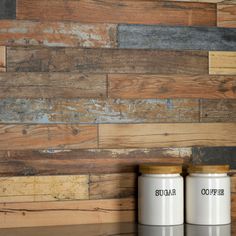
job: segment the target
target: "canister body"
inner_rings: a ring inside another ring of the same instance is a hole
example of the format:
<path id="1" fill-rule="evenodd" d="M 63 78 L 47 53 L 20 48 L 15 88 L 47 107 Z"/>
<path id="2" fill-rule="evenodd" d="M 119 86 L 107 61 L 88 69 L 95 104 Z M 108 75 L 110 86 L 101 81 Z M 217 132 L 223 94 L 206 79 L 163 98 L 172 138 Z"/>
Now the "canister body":
<path id="1" fill-rule="evenodd" d="M 139 187 L 138 205 L 139 203 L 139 223 L 147 225 L 179 225 L 184 223 L 183 211 L 184 207 L 183 188 L 183 178 L 178 174 L 144 174 L 139 177 L 138 183 Z"/>
<path id="2" fill-rule="evenodd" d="M 186 180 L 186 219 L 187 223 L 191 224 L 208 225 L 214 225 L 229 224 L 231 221 L 231 216 L 230 212 L 231 208 L 230 189 L 230 177 L 225 174 L 190 174 Z"/>

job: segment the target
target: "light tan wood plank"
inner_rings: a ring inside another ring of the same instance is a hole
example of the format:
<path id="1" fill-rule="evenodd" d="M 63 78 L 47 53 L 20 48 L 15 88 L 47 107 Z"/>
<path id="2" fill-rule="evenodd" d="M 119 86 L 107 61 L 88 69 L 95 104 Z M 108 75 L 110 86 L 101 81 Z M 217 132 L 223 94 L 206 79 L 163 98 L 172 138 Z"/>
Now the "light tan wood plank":
<path id="1" fill-rule="evenodd" d="M 112 124 L 99 124 L 99 148 L 110 148 L 117 147 L 115 148 L 134 147 L 144 147 L 148 148 L 155 147 L 177 147 L 200 146 L 236 146 L 236 123 L 189 123 L 185 124 L 180 124 Z"/>
<path id="2" fill-rule="evenodd" d="M 214 52 L 209 52 L 209 73 L 212 74 L 232 75 L 236 75 L 236 52 L 221 52 L 218 51 Z"/>
<path id="3" fill-rule="evenodd" d="M 4 125 L 0 125 L 0 150 L 13 150 L 20 149 L 18 150 L 32 149 L 57 148 L 55 149 L 66 148 L 74 149 L 77 148 L 97 148 L 97 125 L 62 125 L 58 124 L 52 125 L 6 125 L 2 124 Z"/>
<path id="4" fill-rule="evenodd" d="M 45 202 L 23 203 L 0 203 L 0 228 L 19 227 L 47 226 L 58 225 L 88 224 L 99 223 L 129 222 L 134 221 L 135 217 L 134 208 L 135 210 L 135 204 L 134 199 L 112 199 L 108 200 L 91 200 L 69 201 Z"/>
<path id="5" fill-rule="evenodd" d="M 0 72 L 5 72 L 6 70 L 6 47 L 2 46 L 0 46 Z"/>
<path id="6" fill-rule="evenodd" d="M 236 26 L 236 2 L 235 2 L 231 4 L 226 2 L 225 4 L 224 2 L 222 3 L 217 4 L 217 26 L 220 27 L 226 27 L 235 28 Z"/>
<path id="7" fill-rule="evenodd" d="M 70 176 L 42 176 L 12 177 L 0 178 L 0 202 L 25 202 L 46 201 L 67 200 L 71 200 L 88 199 L 88 175 L 72 175 Z"/>

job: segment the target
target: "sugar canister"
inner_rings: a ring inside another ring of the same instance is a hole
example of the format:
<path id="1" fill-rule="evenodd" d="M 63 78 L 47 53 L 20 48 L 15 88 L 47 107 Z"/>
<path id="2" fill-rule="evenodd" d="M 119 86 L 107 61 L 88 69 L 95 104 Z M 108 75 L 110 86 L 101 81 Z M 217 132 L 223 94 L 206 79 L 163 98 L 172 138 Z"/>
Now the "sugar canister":
<path id="1" fill-rule="evenodd" d="M 145 164 L 140 166 L 140 170 L 141 176 L 139 176 L 138 183 L 139 190 L 138 191 L 138 205 L 139 223 L 147 225 L 178 225 L 183 224 L 184 220 L 183 213 L 184 209 L 183 186 L 183 177 L 180 175 L 182 171 L 182 166 L 178 165 L 161 165 Z"/>
<path id="2" fill-rule="evenodd" d="M 231 216 L 230 212 L 231 207 L 230 186 L 230 178 L 227 174 L 229 171 L 229 165 L 193 165 L 188 168 L 189 177 L 187 175 L 186 182 L 186 219 L 187 223 L 193 224 L 206 225 L 218 225 L 229 224 L 231 221 Z"/>

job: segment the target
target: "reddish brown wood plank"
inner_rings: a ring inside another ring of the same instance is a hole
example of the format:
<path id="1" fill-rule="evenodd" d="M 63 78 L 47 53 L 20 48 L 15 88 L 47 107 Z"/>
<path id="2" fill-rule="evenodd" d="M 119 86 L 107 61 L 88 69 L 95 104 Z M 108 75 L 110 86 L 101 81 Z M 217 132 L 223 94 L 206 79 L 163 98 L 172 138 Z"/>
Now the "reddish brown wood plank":
<path id="1" fill-rule="evenodd" d="M 48 22 L 26 21 L 6 20 L 2 20 L 0 23 L 0 45 L 14 46 L 19 45 L 40 45 L 52 47 L 81 47 L 96 48 L 100 47 L 107 48 L 116 47 L 116 25 L 106 24 L 84 24 L 72 22 Z"/>
<path id="2" fill-rule="evenodd" d="M 84 22 L 97 22 L 120 23 L 143 24 L 158 24 L 181 25 L 189 25 L 187 26 L 196 25 L 205 25 L 212 26 L 216 25 L 216 8 L 215 4 L 205 3 L 190 3 L 155 1 L 130 1 L 104 0 L 106 1 L 88 0 L 77 1 L 69 0 L 66 1 L 62 0 L 49 0 L 51 1 L 43 0 L 39 1 L 25 0 L 18 0 L 17 15 L 17 19 L 42 20 L 70 20 Z"/>
<path id="3" fill-rule="evenodd" d="M 236 76 L 203 76 L 199 75 L 195 76 L 181 75 L 144 75 L 116 74 L 108 75 L 108 93 L 109 97 L 116 98 L 236 98 Z"/>
<path id="4" fill-rule="evenodd" d="M 228 27 L 235 28 L 236 26 L 236 2 L 235 2 L 231 4 L 226 2 L 225 4 L 224 2 L 222 3 L 217 4 L 217 26 L 222 27 Z"/>
<path id="5" fill-rule="evenodd" d="M 14 150 L 18 149 L 21 150 L 26 149 L 49 148 L 73 148 L 71 149 L 80 148 L 97 148 L 97 125 L 60 125 L 61 124 L 55 125 L 6 125 L 2 124 L 4 125 L 0 125 L 0 150 Z"/>
<path id="6" fill-rule="evenodd" d="M 5 72 L 6 70 L 6 47 L 2 46 L 0 46 L 0 72 Z"/>

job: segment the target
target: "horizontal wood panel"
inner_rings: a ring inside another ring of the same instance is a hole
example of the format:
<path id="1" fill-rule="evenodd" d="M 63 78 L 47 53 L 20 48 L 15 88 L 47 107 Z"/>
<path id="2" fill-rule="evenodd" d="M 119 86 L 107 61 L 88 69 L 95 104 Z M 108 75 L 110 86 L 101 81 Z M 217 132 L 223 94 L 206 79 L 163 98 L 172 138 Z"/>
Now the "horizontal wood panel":
<path id="1" fill-rule="evenodd" d="M 0 151 L 0 176 L 48 175 L 69 174 L 88 174 L 115 173 L 138 172 L 138 164 L 147 162 L 152 163 L 177 163 L 182 164 L 189 161 L 192 154 L 191 148 L 156 148 L 152 149 L 91 149 L 69 150 L 38 150 L 30 151 L 32 150 L 12 151 Z"/>
<path id="2" fill-rule="evenodd" d="M 221 51 L 232 51 L 236 50 L 236 29 L 232 29 L 212 27 L 193 27 L 169 26 L 147 25 L 118 25 L 118 44 L 120 48 L 133 48 L 162 49 L 185 50 L 205 50 L 212 51 L 216 50 Z"/>
<path id="3" fill-rule="evenodd" d="M 224 3 L 221 3 L 217 4 L 217 26 L 222 27 L 230 27 L 235 28 L 236 26 L 236 2 L 235 2 L 231 4 L 229 2 L 229 4 L 222 2 Z"/>
<path id="4" fill-rule="evenodd" d="M 234 99 L 230 100 L 232 99 L 210 100 L 202 99 L 201 102 L 200 114 L 200 118 L 201 122 L 236 122 L 236 100 Z"/>
<path id="5" fill-rule="evenodd" d="M 116 26 L 108 24 L 84 24 L 73 22 L 50 22 L 22 21 L 4 20 L 0 22 L 0 45 L 16 46 L 19 45 L 36 45 L 54 47 L 85 47 L 94 48 L 101 47 L 108 48 L 116 46 Z"/>
<path id="6" fill-rule="evenodd" d="M 6 48 L 4 46 L 0 46 L 0 72 L 5 72 L 6 70 Z"/>
<path id="7" fill-rule="evenodd" d="M 0 127 L 0 150 L 12 150 L 35 149 L 39 148 L 44 149 L 57 148 L 73 148 L 71 149 L 80 148 L 97 148 L 97 126 L 95 125 L 85 126 L 87 125 L 22 125 L 6 125 L 2 124 Z"/>
<path id="8" fill-rule="evenodd" d="M 137 175 L 133 173 L 129 173 L 125 174 L 93 174 L 90 176 L 89 183 L 89 195 L 90 199 L 98 199 L 115 198 L 119 198 L 132 197 L 136 196 L 137 184 Z"/>
<path id="9" fill-rule="evenodd" d="M 0 20 L 3 19 L 15 19 L 16 17 L 16 0 L 1 0 L 0 3 Z"/>
<path id="10" fill-rule="evenodd" d="M 186 124 L 99 124 L 99 148 L 111 148 L 138 147 L 142 148 L 161 147 L 177 147 L 200 146 L 232 146 L 236 145 L 236 123 L 200 123 L 202 124 L 194 123 L 190 123 Z"/>
<path id="11" fill-rule="evenodd" d="M 219 74 L 232 75 L 236 75 L 236 52 L 209 52 L 209 73 L 212 74 Z"/>
<path id="12" fill-rule="evenodd" d="M 64 97 L 69 98 L 88 97 L 93 98 L 106 96 L 106 75 L 99 75 L 71 73 L 9 73 L 0 73 L 0 85 L 1 89 L 0 98 L 47 98 Z"/>
<path id="13" fill-rule="evenodd" d="M 71 72 L 73 71 L 87 73 L 150 73 L 173 74 L 208 74 L 208 53 L 201 51 L 166 51 L 150 50 L 102 49 L 86 49 L 64 48 L 13 47 L 7 47 L 7 70 L 13 72 Z"/>
<path id="14" fill-rule="evenodd" d="M 177 75 L 134 75 L 126 74 L 118 75 L 112 74 L 114 75 L 108 75 L 108 96 L 115 98 L 236 98 L 236 76 L 203 76 L 199 75 L 195 76 Z"/>
<path id="15" fill-rule="evenodd" d="M 88 175 L 78 175 L 70 176 L 41 176 L 33 177 L 35 176 L 27 177 L 12 177 L 0 178 L 0 201 L 5 203 L 10 202 L 34 202 L 43 201 L 72 200 L 87 199 L 89 198 L 88 185 L 89 180 Z"/>
<path id="16" fill-rule="evenodd" d="M 108 200 L 91 200 L 69 201 L 47 202 L 21 203 L 0 203 L 0 228 L 19 227 L 47 226 L 60 225 L 86 224 L 124 222 L 129 222 L 134 221 L 135 216 L 134 212 L 135 206 L 133 199 L 112 199 Z"/>
<path id="17" fill-rule="evenodd" d="M 0 100 L 0 122 L 3 123 L 52 123 L 131 123 L 138 123 L 142 122 L 146 123 L 153 122 L 199 122 L 199 101 L 196 99 L 144 99 L 129 100 L 123 99 L 55 99 L 4 99 Z M 98 83 L 99 79 L 97 78 L 96 82 Z"/>
<path id="18" fill-rule="evenodd" d="M 85 0 L 79 1 L 67 0 L 66 2 L 62 0 L 54 0 L 48 1 L 44 0 L 33 2 L 30 0 L 18 0 L 17 13 L 17 19 L 58 20 L 68 20 L 84 22 L 103 22 L 116 23 L 147 24 L 159 24 L 182 25 L 207 25 L 212 26 L 216 25 L 216 7 L 214 4 L 204 3 L 191 3 L 152 1 L 124 1 L 120 2 L 115 0 L 107 0 L 100 2 L 93 0 Z M 53 7 L 54 13 L 50 14 Z"/>

